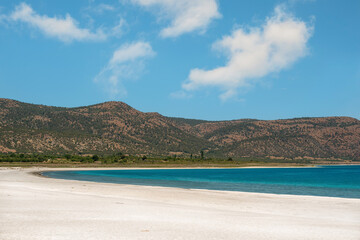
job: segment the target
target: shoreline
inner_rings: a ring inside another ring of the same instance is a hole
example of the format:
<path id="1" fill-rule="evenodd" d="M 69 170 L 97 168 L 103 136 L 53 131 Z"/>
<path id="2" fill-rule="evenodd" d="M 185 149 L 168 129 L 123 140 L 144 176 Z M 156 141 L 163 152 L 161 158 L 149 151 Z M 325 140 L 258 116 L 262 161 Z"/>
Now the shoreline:
<path id="1" fill-rule="evenodd" d="M 266 239 L 360 239 L 360 199 L 255 193 L 148 186 L 102 183 L 39 177 L 38 172 L 56 169 L 46 168 L 0 168 L 0 235 L 0 239 L 165 239 L 235 239 L 239 238 L 260 240 Z"/>
<path id="2" fill-rule="evenodd" d="M 180 170 L 195 169 L 255 169 L 263 169 L 276 168 L 274 167 L 251 167 L 229 168 L 160 168 L 131 168 L 133 169 L 125 168 L 77 168 L 75 169 L 71 168 L 51 169 L 47 169 L 40 171 L 32 171 L 28 173 L 33 174 L 36 176 L 47 178 L 67 180 L 83 182 L 106 183 L 123 185 L 142 186 L 157 187 L 161 187 L 179 189 L 205 190 L 211 191 L 230 192 L 255 193 L 264 194 L 284 195 L 295 196 L 326 197 L 335 198 L 356 199 L 360 200 L 360 196 L 341 195 L 327 194 L 329 195 L 321 194 L 316 194 L 313 192 L 299 192 L 295 191 L 290 192 L 268 191 L 248 191 L 244 189 L 233 189 L 231 190 L 227 189 L 204 187 L 200 187 L 196 188 L 195 186 L 191 187 L 184 186 L 163 184 L 158 184 L 136 183 L 132 183 L 127 181 L 123 182 L 111 181 L 101 181 L 86 179 L 67 178 L 48 176 L 43 174 L 46 172 L 76 171 L 97 171 L 126 170 L 171 170 L 176 169 Z M 330 165 L 324 165 L 322 166 L 310 166 L 294 167 L 297 168 L 316 168 Z M 280 167 L 283 169 L 294 168 L 292 167 Z M 337 165 L 340 166 L 346 166 L 344 165 Z"/>
<path id="3" fill-rule="evenodd" d="M 359 166 L 360 162 L 355 162 L 351 163 L 341 162 L 336 163 L 330 162 L 308 163 L 262 163 L 230 164 L 168 164 L 136 164 L 132 165 L 112 164 L 95 164 L 77 163 L 73 164 L 65 163 L 38 163 L 32 162 L 28 163 L 26 162 L 10 163 L 0 162 L 0 168 L 51 168 L 55 169 L 72 168 L 85 168 L 112 169 L 116 168 L 127 169 L 158 169 L 165 168 L 163 169 L 184 168 L 182 169 L 192 168 L 196 169 L 197 168 L 288 168 L 305 167 L 328 166 Z"/>

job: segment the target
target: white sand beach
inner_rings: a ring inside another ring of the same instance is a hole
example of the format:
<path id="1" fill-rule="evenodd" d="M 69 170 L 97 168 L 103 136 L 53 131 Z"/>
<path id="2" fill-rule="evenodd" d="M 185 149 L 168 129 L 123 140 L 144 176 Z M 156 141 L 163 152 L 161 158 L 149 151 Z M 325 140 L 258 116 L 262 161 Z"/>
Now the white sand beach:
<path id="1" fill-rule="evenodd" d="M 181 189 L 173 188 L 112 184 L 53 179 L 36 176 L 29 172 L 46 169 L 0 168 L 0 240 L 21 239 L 157 239 L 247 239 L 251 240 L 264 239 L 327 239 L 360 240 L 360 199 L 281 195 L 269 194 Z"/>

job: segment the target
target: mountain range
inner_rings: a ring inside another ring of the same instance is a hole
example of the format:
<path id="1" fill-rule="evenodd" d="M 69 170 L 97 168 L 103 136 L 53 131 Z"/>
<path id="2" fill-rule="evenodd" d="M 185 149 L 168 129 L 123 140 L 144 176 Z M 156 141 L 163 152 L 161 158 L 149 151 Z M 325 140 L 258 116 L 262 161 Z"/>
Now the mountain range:
<path id="1" fill-rule="evenodd" d="M 299 157 L 322 158 L 337 158 L 360 159 L 360 120 L 349 117 L 300 118 L 280 120 L 267 120 L 245 119 L 226 121 L 210 121 L 168 117 L 162 115 L 158 113 L 147 113 L 139 111 L 122 102 L 109 102 L 88 106 L 71 108 L 55 107 L 25 103 L 9 99 L 0 99 L 0 152 L 7 153 L 15 152 L 19 153 L 86 154 L 112 154 L 121 152 L 127 154 L 163 156 L 169 155 L 196 156 L 202 151 L 209 157 L 232 158 L 248 156 L 255 157 L 279 157 L 294 158 Z"/>

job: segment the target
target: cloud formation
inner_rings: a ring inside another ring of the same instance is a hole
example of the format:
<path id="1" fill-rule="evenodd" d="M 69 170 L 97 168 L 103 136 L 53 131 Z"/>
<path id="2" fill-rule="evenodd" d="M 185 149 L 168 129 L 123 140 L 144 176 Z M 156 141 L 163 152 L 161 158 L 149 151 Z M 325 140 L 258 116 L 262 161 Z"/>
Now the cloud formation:
<path id="1" fill-rule="evenodd" d="M 167 19 L 171 21 L 170 26 L 165 28 L 161 31 L 160 35 L 165 38 L 170 37 L 176 37 L 185 33 L 196 31 L 205 31 L 212 20 L 222 17 L 218 10 L 218 6 L 216 0 L 147 0 L 132 0 L 132 2 L 141 6 L 146 7 L 153 7 L 157 14 L 159 18 L 163 19 Z"/>
<path id="2" fill-rule="evenodd" d="M 97 13 L 101 14 L 107 11 L 115 11 L 115 7 L 111 5 L 102 3 L 100 4 L 98 4 L 95 8 L 94 6 L 93 11 L 97 12 Z"/>
<path id="3" fill-rule="evenodd" d="M 279 71 L 289 66 L 299 59 L 307 54 L 307 43 L 312 33 L 313 27 L 285 12 L 284 7 L 276 7 L 274 15 L 266 20 L 263 26 L 247 30 L 240 28 L 233 31 L 231 35 L 225 36 L 220 40 L 213 44 L 213 48 L 227 55 L 228 61 L 224 66 L 209 70 L 200 69 L 196 68 L 191 70 L 187 80 L 182 86 L 183 90 L 190 91 L 209 86 L 218 87 L 224 91 L 220 97 L 223 101 L 237 94 L 237 88 L 251 85 L 257 79 L 265 76 L 270 73 Z"/>
<path id="4" fill-rule="evenodd" d="M 153 50 L 150 44 L 146 42 L 139 41 L 134 43 L 129 44 L 125 44 L 121 46 L 114 52 L 112 57 L 108 63 L 96 77 L 95 76 L 94 82 L 102 84 L 105 90 L 109 95 L 112 99 L 118 96 L 124 96 L 127 94 L 126 90 L 123 85 L 123 81 L 125 80 L 137 78 L 143 71 L 144 67 L 143 61 L 148 58 L 152 57 L 156 54 Z"/>
<path id="5" fill-rule="evenodd" d="M 41 31 L 45 36 L 56 38 L 64 42 L 81 41 L 87 41 L 89 40 L 94 41 L 105 40 L 107 35 L 103 33 L 101 29 L 99 29 L 95 32 L 91 32 L 89 29 L 83 28 L 79 28 L 77 23 L 68 13 L 65 18 L 57 17 L 49 17 L 45 15 L 40 15 L 35 12 L 29 5 L 25 3 L 20 3 L 10 15 L 6 16 L 7 21 L 22 22 L 29 24 L 32 28 L 33 27 Z"/>
<path id="6" fill-rule="evenodd" d="M 128 27 L 128 23 L 127 22 L 124 18 L 120 18 L 118 21 L 118 23 L 116 25 L 112 27 L 109 35 L 117 37 L 121 37 L 124 33 Z"/>

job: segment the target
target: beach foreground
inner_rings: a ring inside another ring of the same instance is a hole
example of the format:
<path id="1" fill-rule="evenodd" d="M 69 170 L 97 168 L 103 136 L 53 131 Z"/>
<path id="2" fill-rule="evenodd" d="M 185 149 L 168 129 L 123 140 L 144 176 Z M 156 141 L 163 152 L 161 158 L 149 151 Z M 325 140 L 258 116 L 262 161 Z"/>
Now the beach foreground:
<path id="1" fill-rule="evenodd" d="M 281 195 L 269 194 L 181 189 L 160 187 L 140 186 L 53 179 L 36 176 L 30 172 L 47 170 L 45 169 L 1 168 L 0 173 L 0 240 L 13 239 L 167 239 L 322 239 L 360 239 L 360 199 Z"/>

